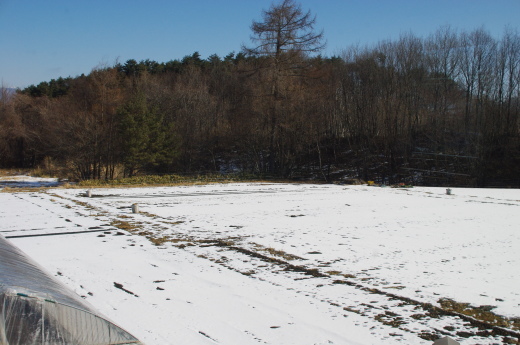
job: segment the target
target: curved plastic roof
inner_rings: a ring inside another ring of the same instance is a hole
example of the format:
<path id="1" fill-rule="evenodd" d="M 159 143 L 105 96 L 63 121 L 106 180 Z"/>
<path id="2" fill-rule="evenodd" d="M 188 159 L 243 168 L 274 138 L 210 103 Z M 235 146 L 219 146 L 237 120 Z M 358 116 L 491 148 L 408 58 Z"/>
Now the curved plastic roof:
<path id="1" fill-rule="evenodd" d="M 72 291 L 55 279 L 24 253 L 0 235 L 0 345 L 77 345 L 142 344 L 136 338 L 104 317 Z"/>

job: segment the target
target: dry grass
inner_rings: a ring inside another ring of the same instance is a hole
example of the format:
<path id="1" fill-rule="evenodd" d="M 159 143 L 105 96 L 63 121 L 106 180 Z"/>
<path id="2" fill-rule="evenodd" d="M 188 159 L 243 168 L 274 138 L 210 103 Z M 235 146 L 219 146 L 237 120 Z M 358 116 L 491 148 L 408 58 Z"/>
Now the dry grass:
<path id="1" fill-rule="evenodd" d="M 168 242 L 172 242 L 170 237 L 169 236 L 157 237 L 148 237 L 147 235 L 147 237 L 151 242 L 157 246 L 160 246 Z"/>
<path id="2" fill-rule="evenodd" d="M 44 189 L 48 189 L 52 187 L 5 187 L 1 189 L 0 188 L 0 193 L 18 193 L 37 192 L 42 192 L 46 190 Z"/>
<path id="3" fill-rule="evenodd" d="M 341 275 L 341 272 L 340 271 L 336 271 L 332 270 L 333 271 L 326 271 L 325 273 L 332 276 L 336 276 Z"/>
<path id="4" fill-rule="evenodd" d="M 85 180 L 78 183 L 78 187 L 138 187 L 154 185 L 155 186 L 166 186 L 202 184 L 217 183 L 227 183 L 247 181 L 258 181 L 258 179 L 252 176 L 240 175 L 231 175 L 212 174 L 208 175 L 185 176 L 177 175 L 147 175 L 124 178 L 112 180 Z"/>
<path id="5" fill-rule="evenodd" d="M 449 299 L 444 298 L 438 301 L 442 309 L 447 311 L 459 313 L 487 323 L 491 325 L 497 326 L 514 330 L 520 330 L 520 318 L 516 318 L 510 319 L 496 314 L 491 311 L 495 306 L 482 306 L 476 307 L 472 306 L 468 303 L 462 303 Z"/>
<path id="6" fill-rule="evenodd" d="M 303 260 L 302 258 L 292 254 L 287 253 L 281 250 L 279 250 L 269 247 L 265 247 L 261 245 L 255 243 L 254 246 L 257 251 L 269 253 L 271 255 L 282 258 L 286 260 Z"/>
<path id="7" fill-rule="evenodd" d="M 11 176 L 22 175 L 26 175 L 30 173 L 30 171 L 26 170 L 27 171 L 22 171 L 15 169 L 0 169 L 0 176 Z"/>
<path id="8" fill-rule="evenodd" d="M 141 234 L 137 231 L 141 228 L 142 224 L 138 223 L 130 222 L 122 220 L 113 220 L 110 224 L 110 225 L 115 227 L 132 233 L 136 233 Z"/>

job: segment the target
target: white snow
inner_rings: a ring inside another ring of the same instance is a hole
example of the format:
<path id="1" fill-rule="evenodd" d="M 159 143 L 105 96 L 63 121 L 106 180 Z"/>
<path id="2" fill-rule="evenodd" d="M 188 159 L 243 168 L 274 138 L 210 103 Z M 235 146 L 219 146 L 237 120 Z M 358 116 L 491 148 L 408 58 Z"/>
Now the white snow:
<path id="1" fill-rule="evenodd" d="M 11 176 L 0 176 L 0 188 L 5 186 L 12 187 L 49 187 L 56 186 L 60 183 L 57 178 L 46 178 L 34 177 L 27 175 L 15 175 Z"/>
<path id="2" fill-rule="evenodd" d="M 391 297 L 398 296 L 438 306 L 440 297 L 477 306 L 492 305 L 495 313 L 509 317 L 520 317 L 519 265 L 520 190 L 452 189 L 452 195 L 446 195 L 446 189 L 418 187 L 403 189 L 355 186 L 296 184 L 243 183 L 125 189 L 93 189 L 93 198 L 87 198 L 80 189 L 48 189 L 44 191 L 0 193 L 0 232 L 59 279 L 114 321 L 147 344 L 432 344 L 431 340 L 421 339 L 420 334 L 445 332 L 463 344 L 490 344 L 500 342 L 497 336 L 464 338 L 456 335 L 457 331 L 475 331 L 470 325 L 454 317 L 425 318 L 412 316 L 423 312 L 416 306 Z M 134 226 L 132 233 L 114 228 L 122 221 Z M 16 236 L 65 233 L 79 233 L 51 236 L 21 237 Z M 396 314 L 405 321 L 397 326 L 385 321 L 396 320 Z M 136 202 L 141 214 L 133 214 L 130 207 Z M 146 238 L 168 239 L 156 245 Z M 122 284 L 131 294 L 115 287 L 114 283 Z M 371 288 L 384 293 L 370 293 Z"/>

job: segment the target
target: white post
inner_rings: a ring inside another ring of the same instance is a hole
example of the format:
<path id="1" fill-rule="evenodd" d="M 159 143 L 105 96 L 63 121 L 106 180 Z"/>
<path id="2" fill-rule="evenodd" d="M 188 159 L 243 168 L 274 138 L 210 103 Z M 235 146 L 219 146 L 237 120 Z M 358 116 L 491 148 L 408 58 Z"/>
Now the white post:
<path id="1" fill-rule="evenodd" d="M 139 213 L 139 208 L 138 204 L 134 203 L 136 204 L 132 204 L 132 213 Z"/>
<path id="2" fill-rule="evenodd" d="M 86 196 L 90 198 L 92 197 L 92 190 L 90 189 L 86 191 Z"/>
<path id="3" fill-rule="evenodd" d="M 447 336 L 445 337 L 437 340 L 432 344 L 435 345 L 460 345 L 460 343 L 451 338 Z"/>

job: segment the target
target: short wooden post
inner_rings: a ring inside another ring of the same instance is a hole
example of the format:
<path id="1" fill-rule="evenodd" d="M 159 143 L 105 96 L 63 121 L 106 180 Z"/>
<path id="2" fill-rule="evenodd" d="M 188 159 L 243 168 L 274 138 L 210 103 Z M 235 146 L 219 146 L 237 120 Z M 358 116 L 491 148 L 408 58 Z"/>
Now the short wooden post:
<path id="1" fill-rule="evenodd" d="M 433 345 L 460 345 L 460 343 L 451 338 L 447 336 L 443 338 L 441 338 L 439 339 L 434 342 Z"/>
<path id="2" fill-rule="evenodd" d="M 447 190 L 446 188 L 446 195 L 452 195 L 452 191 L 449 187 Z"/>
<path id="3" fill-rule="evenodd" d="M 134 203 L 133 205 L 132 203 L 132 213 L 139 213 L 139 208 L 138 204 Z"/>

